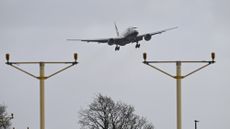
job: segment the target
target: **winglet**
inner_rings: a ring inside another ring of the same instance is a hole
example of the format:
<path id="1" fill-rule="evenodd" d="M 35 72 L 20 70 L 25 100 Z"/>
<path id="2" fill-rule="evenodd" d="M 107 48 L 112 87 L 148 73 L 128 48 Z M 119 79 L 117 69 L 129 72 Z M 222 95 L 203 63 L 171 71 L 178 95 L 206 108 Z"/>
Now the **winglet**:
<path id="1" fill-rule="evenodd" d="M 118 38 L 119 37 L 119 33 L 118 28 L 115 22 L 114 23 L 115 28 L 116 32 Z"/>
<path id="2" fill-rule="evenodd" d="M 171 30 L 179 28 L 177 26 L 175 27 L 169 28 L 164 31 L 166 31 Z"/>

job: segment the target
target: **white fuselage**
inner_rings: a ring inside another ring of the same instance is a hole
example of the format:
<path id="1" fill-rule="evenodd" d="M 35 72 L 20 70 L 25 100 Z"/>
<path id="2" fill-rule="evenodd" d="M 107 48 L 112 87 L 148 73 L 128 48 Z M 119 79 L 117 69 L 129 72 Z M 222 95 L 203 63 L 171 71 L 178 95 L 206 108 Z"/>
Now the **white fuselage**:
<path id="1" fill-rule="evenodd" d="M 136 37 L 138 34 L 138 30 L 137 32 L 136 27 L 130 27 L 126 29 L 126 30 L 122 35 L 123 38 L 127 38 Z"/>
<path id="2" fill-rule="evenodd" d="M 118 45 L 123 46 L 132 42 L 136 40 L 133 39 L 137 39 L 136 38 L 139 33 L 136 29 L 136 27 L 130 27 L 126 29 L 122 34 L 122 35 L 119 36 L 122 38 L 123 38 L 122 41 L 117 42 Z"/>

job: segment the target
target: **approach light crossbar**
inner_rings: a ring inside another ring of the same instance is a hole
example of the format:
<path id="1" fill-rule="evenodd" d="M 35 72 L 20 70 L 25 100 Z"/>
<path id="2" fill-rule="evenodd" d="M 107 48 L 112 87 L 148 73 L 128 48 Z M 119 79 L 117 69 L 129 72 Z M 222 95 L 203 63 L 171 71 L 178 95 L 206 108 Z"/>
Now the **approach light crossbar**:
<path id="1" fill-rule="evenodd" d="M 10 60 L 10 55 L 8 52 L 5 56 L 6 60 L 6 64 L 11 66 L 17 69 L 22 72 L 27 74 L 28 75 L 37 79 L 40 79 L 40 77 L 33 74 L 17 66 L 17 65 L 24 64 L 70 64 L 70 65 L 63 68 L 43 78 L 46 79 L 47 79 L 67 69 L 79 63 L 78 61 L 77 63 L 78 55 L 77 53 L 74 53 L 73 58 L 74 56 L 74 61 L 70 62 L 59 62 L 61 61 L 55 62 L 42 62 L 44 61 L 36 62 L 12 62 L 8 61 Z"/>
<path id="2" fill-rule="evenodd" d="M 187 60 L 183 61 L 147 61 L 147 53 L 143 53 L 143 59 L 144 59 L 143 63 L 163 73 L 175 79 L 179 78 L 183 78 L 187 77 L 192 74 L 199 71 L 204 68 L 210 65 L 215 63 L 215 54 L 213 51 L 211 54 L 211 59 L 213 60 L 209 61 L 201 61 L 189 60 L 185 61 Z M 175 63 L 175 64 L 179 63 L 183 64 L 181 63 L 203 63 L 206 64 L 188 73 L 183 76 L 177 77 L 179 76 L 175 76 L 163 70 L 158 67 L 157 67 L 152 64 L 163 64 L 161 63 L 165 64 L 164 63 L 168 64 L 166 63 Z"/>

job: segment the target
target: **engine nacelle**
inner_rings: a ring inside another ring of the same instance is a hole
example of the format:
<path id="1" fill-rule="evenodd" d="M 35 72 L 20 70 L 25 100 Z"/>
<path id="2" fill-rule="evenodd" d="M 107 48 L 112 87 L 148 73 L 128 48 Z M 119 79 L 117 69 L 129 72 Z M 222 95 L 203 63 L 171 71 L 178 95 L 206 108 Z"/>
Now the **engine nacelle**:
<path id="1" fill-rule="evenodd" d="M 148 41 L 151 39 L 151 35 L 150 34 L 146 34 L 144 37 L 145 40 Z"/>
<path id="2" fill-rule="evenodd" d="M 111 39 L 108 40 L 108 45 L 113 45 L 115 42 L 115 40 L 111 38 Z"/>

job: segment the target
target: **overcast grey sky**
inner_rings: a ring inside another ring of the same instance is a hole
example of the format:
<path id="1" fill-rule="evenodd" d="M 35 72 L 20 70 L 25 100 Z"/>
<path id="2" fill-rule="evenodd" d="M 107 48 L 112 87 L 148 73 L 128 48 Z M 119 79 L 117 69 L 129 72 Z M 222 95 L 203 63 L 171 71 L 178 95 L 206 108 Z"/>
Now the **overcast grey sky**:
<path id="1" fill-rule="evenodd" d="M 216 52 L 216 57 L 217 63 L 187 78 L 182 81 L 183 107 L 183 129 L 194 129 L 194 119 L 200 120 L 199 128 L 204 129 L 230 129 L 230 88 L 229 84 L 230 62 L 230 40 L 229 36 L 230 32 L 230 2 L 227 0 L 146 0 L 144 1 L 136 0 L 35 0 L 0 0 L 0 41 L 1 45 L 0 50 L 0 103 L 7 105 L 7 109 L 9 113 L 13 112 L 16 116 L 13 120 L 13 126 L 17 129 L 24 129 L 28 126 L 32 129 L 39 129 L 39 81 L 28 76 L 5 64 L 5 53 L 11 53 L 11 61 L 70 61 L 73 59 L 72 54 L 76 51 L 79 55 L 79 65 L 67 70 L 60 74 L 51 78 L 46 81 L 46 129 L 78 129 L 78 111 L 82 108 L 86 108 L 98 92 L 108 96 L 117 101 L 122 101 L 135 107 L 137 114 L 144 116 L 153 123 L 156 129 L 176 129 L 176 81 L 141 63 L 142 62 L 142 53 L 147 52 L 150 60 L 210 60 L 210 52 Z M 113 24 L 115 20 L 118 26 L 121 31 L 130 26 L 137 26 L 140 33 L 152 32 L 171 27 L 177 26 L 180 28 L 152 37 L 152 41 L 146 42 L 141 42 L 141 48 L 136 50 L 134 45 L 129 45 L 122 47 L 119 52 L 114 52 L 114 46 L 103 45 L 95 43 L 90 44 L 78 42 L 67 42 L 66 38 L 104 38 L 116 36 Z M 184 74 L 200 66 L 195 64 L 193 65 L 183 65 L 182 68 Z M 29 66 L 22 65 L 19 66 L 36 74 L 39 70 L 38 66 Z M 175 72 L 175 64 L 159 66 L 174 74 Z M 49 65 L 45 68 L 47 74 L 51 73 L 61 66 L 53 66 Z"/>

